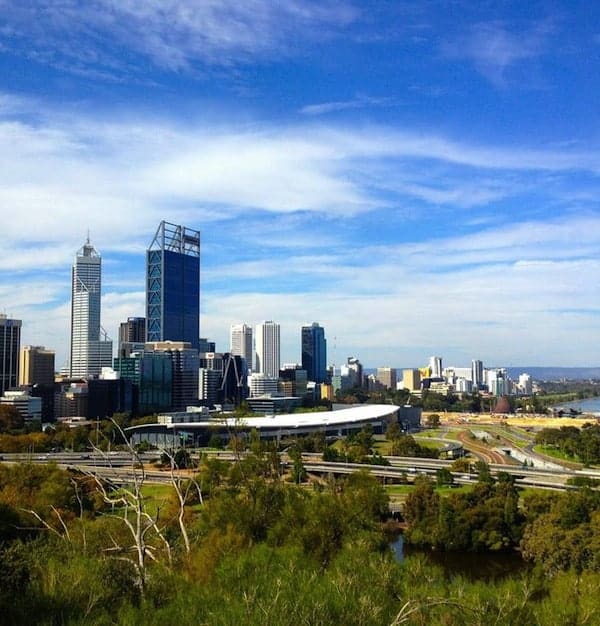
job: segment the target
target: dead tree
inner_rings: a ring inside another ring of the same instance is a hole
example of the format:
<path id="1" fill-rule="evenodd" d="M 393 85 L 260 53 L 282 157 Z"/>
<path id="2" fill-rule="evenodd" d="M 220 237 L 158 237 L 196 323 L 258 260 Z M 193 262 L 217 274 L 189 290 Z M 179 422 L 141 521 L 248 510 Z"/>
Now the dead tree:
<path id="1" fill-rule="evenodd" d="M 164 533 L 164 527 L 159 526 L 159 508 L 154 516 L 147 511 L 145 499 L 142 489 L 146 479 L 146 471 L 143 462 L 138 453 L 125 436 L 120 426 L 113 421 L 126 443 L 127 451 L 131 458 L 130 470 L 127 474 L 127 487 L 124 483 L 118 486 L 112 480 L 103 480 L 99 475 L 99 468 L 87 472 L 95 481 L 97 488 L 105 503 L 111 507 L 111 512 L 104 513 L 105 516 L 120 520 L 126 528 L 131 538 L 131 544 L 124 544 L 111 535 L 112 546 L 105 549 L 106 553 L 129 563 L 135 570 L 138 584 L 142 593 L 146 585 L 148 561 L 157 561 L 161 547 L 166 555 L 169 566 L 172 562 L 172 552 L 171 547 Z M 100 455 L 111 469 L 115 470 L 109 455 L 105 453 L 95 446 L 92 446 L 96 454 Z"/>

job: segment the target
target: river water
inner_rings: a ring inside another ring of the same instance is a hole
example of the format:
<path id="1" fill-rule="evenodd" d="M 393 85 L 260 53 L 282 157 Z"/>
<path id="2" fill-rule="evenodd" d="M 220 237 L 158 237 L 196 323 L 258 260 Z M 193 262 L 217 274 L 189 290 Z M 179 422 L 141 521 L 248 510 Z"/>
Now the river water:
<path id="1" fill-rule="evenodd" d="M 418 556 L 426 558 L 428 562 L 441 568 L 447 577 L 461 576 L 472 581 L 481 581 L 485 582 L 497 580 L 527 572 L 531 565 L 523 560 L 518 552 L 494 553 L 450 552 L 433 551 L 404 545 L 403 536 L 400 536 L 390 545 L 397 559 L 402 562 L 406 557 Z"/>
<path id="2" fill-rule="evenodd" d="M 600 417 L 600 397 L 594 397 L 582 400 L 570 402 L 559 405 L 553 408 L 567 411 L 572 408 L 582 413 L 593 414 Z"/>

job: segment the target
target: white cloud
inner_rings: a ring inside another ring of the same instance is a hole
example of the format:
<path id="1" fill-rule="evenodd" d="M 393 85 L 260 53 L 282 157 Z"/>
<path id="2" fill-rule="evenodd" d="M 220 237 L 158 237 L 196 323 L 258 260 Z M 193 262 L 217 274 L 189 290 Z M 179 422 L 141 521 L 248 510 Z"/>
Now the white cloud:
<path id="1" fill-rule="evenodd" d="M 0 35 L 0 46 L 4 35 L 11 44 L 9 48 L 14 54 L 20 42 L 20 52 L 30 57 L 68 71 L 100 73 L 105 79 L 135 72 L 136 61 L 132 54 L 142 55 L 158 67 L 174 71 L 188 71 L 199 65 L 225 66 L 249 61 L 259 57 L 273 57 L 292 52 L 296 41 L 324 37 L 345 27 L 358 17 L 358 12 L 349 2 L 334 2 L 330 0 L 281 0 L 275 3 L 264 0 L 188 0 L 184 3 L 177 0 L 154 0 L 150 2 L 135 2 L 131 0 L 97 0 L 93 2 L 67 0 L 57 3 L 52 0 L 30 3 L 7 0 L 0 4 L 0 16 L 6 24 Z"/>
<path id="2" fill-rule="evenodd" d="M 551 21 L 547 20 L 533 25 L 529 30 L 518 32 L 510 29 L 505 23 L 500 21 L 484 22 L 474 24 L 467 35 L 454 42 L 446 42 L 442 51 L 450 58 L 464 58 L 472 61 L 477 69 L 491 82 L 501 87 L 507 82 L 507 71 L 516 64 L 539 57 L 544 53 L 549 38 L 552 34 L 554 29 Z"/>
<path id="3" fill-rule="evenodd" d="M 24 340 L 64 350 L 68 347 L 68 267 L 88 228 L 104 259 L 104 325 L 114 337 L 119 320 L 143 312 L 143 253 L 160 219 L 196 225 L 211 233 L 206 251 L 216 255 L 203 265 L 202 332 L 225 346 L 230 322 L 277 318 L 285 324 L 285 360 L 297 360 L 297 327 L 308 319 L 322 322 L 339 346 L 338 362 L 354 351 L 372 366 L 385 357 L 391 365 L 411 364 L 444 347 L 452 361 L 477 355 L 502 362 L 549 362 L 555 340 L 569 346 L 565 363 L 590 363 L 598 332 L 588 318 L 565 309 L 594 309 L 596 299 L 590 286 L 600 281 L 600 221 L 591 204 L 586 215 L 545 216 L 543 204 L 530 213 L 513 206 L 505 218 L 513 223 L 448 238 L 410 230 L 387 232 L 400 204 L 420 198 L 415 217 L 430 204 L 455 214 L 459 232 L 469 231 L 469 209 L 483 206 L 549 171 L 557 178 L 575 168 L 588 182 L 596 180 L 598 160 L 596 152 L 479 146 L 382 127 L 355 129 L 323 125 L 230 127 L 141 120 L 96 122 L 74 114 L 68 121 L 50 111 L 33 121 L 0 120 L 0 212 L 10 215 L 0 234 L 0 307 L 24 319 Z M 354 233 L 365 225 L 373 235 L 371 241 Z M 403 244 L 394 243 L 394 234 L 402 235 Z M 381 224 L 381 238 L 373 227 Z M 466 346 L 471 356 L 456 347 Z"/>
<path id="4" fill-rule="evenodd" d="M 343 101 L 333 101 L 306 105 L 300 109 L 300 113 L 313 116 L 326 114 L 346 110 L 358 109 L 368 107 L 375 107 L 390 106 L 395 104 L 395 99 L 387 97 L 375 97 L 363 95 L 357 95 L 355 98 Z"/>

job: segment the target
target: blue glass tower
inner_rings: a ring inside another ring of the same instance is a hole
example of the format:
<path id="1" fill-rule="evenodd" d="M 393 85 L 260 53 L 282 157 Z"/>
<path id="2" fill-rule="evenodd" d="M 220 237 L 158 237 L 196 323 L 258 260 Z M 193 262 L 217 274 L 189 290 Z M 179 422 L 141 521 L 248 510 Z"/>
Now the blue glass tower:
<path id="1" fill-rule="evenodd" d="M 146 340 L 150 342 L 167 341 L 183 341 L 191 343 L 193 348 L 198 349 L 199 345 L 200 299 L 200 232 L 186 227 L 162 221 L 147 252 L 146 274 Z"/>
<path id="2" fill-rule="evenodd" d="M 308 380 L 318 383 L 322 383 L 327 381 L 326 355 L 326 341 L 324 332 L 324 328 L 317 323 L 313 323 L 302 327 L 301 335 L 302 351 L 302 369 L 307 370 Z"/>

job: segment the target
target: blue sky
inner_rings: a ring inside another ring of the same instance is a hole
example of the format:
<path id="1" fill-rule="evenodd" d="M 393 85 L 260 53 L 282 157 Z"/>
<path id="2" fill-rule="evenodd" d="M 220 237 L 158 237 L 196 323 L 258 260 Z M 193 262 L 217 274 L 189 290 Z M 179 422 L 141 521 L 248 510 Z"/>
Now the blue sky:
<path id="1" fill-rule="evenodd" d="M 465 365 L 474 357 L 496 365 L 598 365 L 596 345 L 600 342 L 600 120 L 600 5 L 588 2 L 385 1 L 359 2 L 234 0 L 0 1 L 0 310 L 23 320 L 23 341 L 53 347 L 60 366 L 68 353 L 70 264 L 88 232 L 103 258 L 103 325 L 115 338 L 119 321 L 144 313 L 144 253 L 161 218 L 202 230 L 202 333 L 227 350 L 229 324 L 273 319 L 281 323 L 283 361 L 299 360 L 300 324 L 318 320 L 327 330 L 330 363 L 356 354 L 367 366 L 410 366 L 425 363 L 430 354 L 442 354 L 445 365 Z"/>

